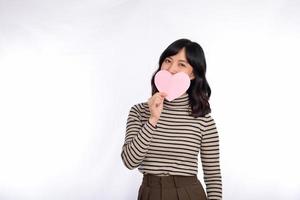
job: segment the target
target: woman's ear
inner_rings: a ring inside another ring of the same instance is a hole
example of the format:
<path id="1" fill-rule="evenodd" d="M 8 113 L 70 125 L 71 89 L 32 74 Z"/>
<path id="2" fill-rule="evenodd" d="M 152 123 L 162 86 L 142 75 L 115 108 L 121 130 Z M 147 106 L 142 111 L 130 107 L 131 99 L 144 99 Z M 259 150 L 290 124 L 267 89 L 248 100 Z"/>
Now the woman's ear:
<path id="1" fill-rule="evenodd" d="M 193 73 L 192 72 L 189 76 L 191 81 L 192 80 L 195 78 L 195 77 Z"/>

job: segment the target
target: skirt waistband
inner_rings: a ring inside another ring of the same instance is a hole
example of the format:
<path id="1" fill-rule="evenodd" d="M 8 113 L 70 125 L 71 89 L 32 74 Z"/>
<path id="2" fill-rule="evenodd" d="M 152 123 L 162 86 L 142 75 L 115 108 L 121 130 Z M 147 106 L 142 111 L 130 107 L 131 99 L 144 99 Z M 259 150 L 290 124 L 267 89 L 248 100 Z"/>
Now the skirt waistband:
<path id="1" fill-rule="evenodd" d="M 167 176 L 159 176 L 151 174 L 144 174 L 143 176 L 143 180 L 142 184 L 147 186 L 150 187 L 163 187 L 165 188 L 178 187 L 176 188 L 181 187 L 193 185 L 201 184 L 196 175 L 190 176 L 171 175 Z"/>

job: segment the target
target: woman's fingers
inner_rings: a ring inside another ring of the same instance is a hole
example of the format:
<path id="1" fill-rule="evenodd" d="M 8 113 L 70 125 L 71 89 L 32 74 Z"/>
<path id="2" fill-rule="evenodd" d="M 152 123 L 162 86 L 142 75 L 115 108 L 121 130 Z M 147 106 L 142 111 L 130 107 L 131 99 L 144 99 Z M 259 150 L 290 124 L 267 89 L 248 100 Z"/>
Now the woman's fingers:
<path id="1" fill-rule="evenodd" d="M 156 106 L 160 105 L 160 104 L 162 101 L 163 100 L 159 97 L 155 99 L 155 104 Z"/>
<path id="2" fill-rule="evenodd" d="M 148 99 L 148 104 L 151 105 L 155 105 L 155 107 L 157 107 L 162 103 L 163 103 L 164 98 L 167 96 L 167 93 L 163 92 L 158 92 L 156 93 L 151 97 Z"/>

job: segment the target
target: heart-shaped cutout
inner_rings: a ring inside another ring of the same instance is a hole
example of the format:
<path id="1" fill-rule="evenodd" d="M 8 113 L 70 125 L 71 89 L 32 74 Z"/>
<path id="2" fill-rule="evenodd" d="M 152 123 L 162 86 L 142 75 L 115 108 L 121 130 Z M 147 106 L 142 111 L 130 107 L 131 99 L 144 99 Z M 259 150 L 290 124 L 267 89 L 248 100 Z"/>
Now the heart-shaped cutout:
<path id="1" fill-rule="evenodd" d="M 154 82 L 157 88 L 160 92 L 164 92 L 168 94 L 165 98 L 169 101 L 171 101 L 179 97 L 186 92 L 190 85 L 190 81 L 189 77 L 186 73 L 182 72 L 179 72 L 173 75 L 166 70 L 161 70 L 156 73 L 155 77 Z"/>

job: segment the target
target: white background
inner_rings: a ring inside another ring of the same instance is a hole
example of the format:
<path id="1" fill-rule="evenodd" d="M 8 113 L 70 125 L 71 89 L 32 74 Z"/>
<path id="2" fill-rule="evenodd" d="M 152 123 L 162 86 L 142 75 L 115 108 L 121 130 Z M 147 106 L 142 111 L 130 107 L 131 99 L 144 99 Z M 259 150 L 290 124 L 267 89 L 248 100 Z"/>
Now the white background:
<path id="1" fill-rule="evenodd" d="M 207 62 L 207 78 L 212 90 L 211 100 L 212 114 L 219 129 L 224 199 L 235 200 L 300 200 L 299 126 L 300 98 L 299 92 L 300 12 L 300 1 L 292 0 L 220 1 L 187 1 L 89 0 L 85 1 L 57 0 L 51 1 L 23 0 L 0 0 L 0 200 L 111 200 L 131 200 L 136 198 L 142 175 L 136 170 L 128 170 L 122 163 L 120 153 L 124 141 L 126 120 L 130 107 L 134 104 L 146 101 L 151 95 L 150 79 L 157 66 L 159 56 L 170 43 L 180 38 L 188 38 L 199 43 L 205 51 Z M 203 183 L 201 167 L 198 176 Z"/>

